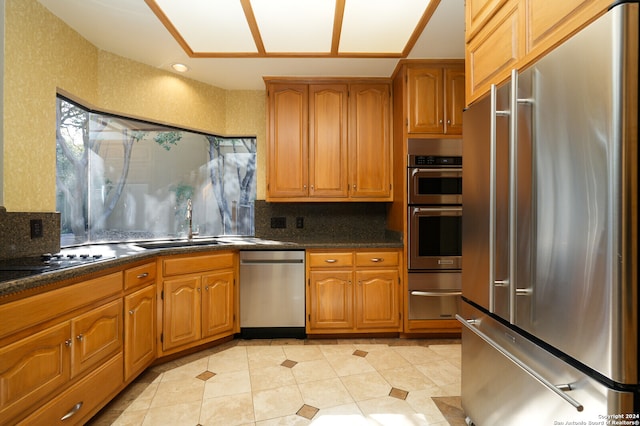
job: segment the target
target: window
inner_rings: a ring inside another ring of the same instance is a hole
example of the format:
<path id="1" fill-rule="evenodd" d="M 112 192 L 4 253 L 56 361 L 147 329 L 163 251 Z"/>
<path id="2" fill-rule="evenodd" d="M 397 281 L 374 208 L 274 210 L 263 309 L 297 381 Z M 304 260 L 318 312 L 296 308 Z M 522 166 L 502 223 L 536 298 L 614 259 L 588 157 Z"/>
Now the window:
<path id="1" fill-rule="evenodd" d="M 187 202 L 192 199 L 193 211 L 193 231 L 202 236 L 235 235 L 254 235 L 254 209 L 255 191 L 256 137 L 227 138 L 91 111 L 60 96 L 57 100 L 56 184 L 57 194 L 57 209 L 61 214 L 61 246 L 96 242 L 144 240 L 148 239 L 185 237 L 188 233 Z"/>

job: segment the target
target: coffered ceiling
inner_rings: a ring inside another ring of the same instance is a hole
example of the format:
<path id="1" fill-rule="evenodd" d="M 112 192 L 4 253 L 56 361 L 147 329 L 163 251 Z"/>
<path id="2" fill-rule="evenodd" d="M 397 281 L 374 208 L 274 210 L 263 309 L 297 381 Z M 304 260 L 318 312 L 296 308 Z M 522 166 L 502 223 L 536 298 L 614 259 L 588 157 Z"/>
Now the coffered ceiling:
<path id="1" fill-rule="evenodd" d="M 37 0 L 45 7 L 98 48 L 155 67 L 172 71 L 171 64 L 183 63 L 190 69 L 183 75 L 224 89 L 264 90 L 263 76 L 286 76 L 389 77 L 401 58 L 464 58 L 464 0 L 135 0 Z"/>

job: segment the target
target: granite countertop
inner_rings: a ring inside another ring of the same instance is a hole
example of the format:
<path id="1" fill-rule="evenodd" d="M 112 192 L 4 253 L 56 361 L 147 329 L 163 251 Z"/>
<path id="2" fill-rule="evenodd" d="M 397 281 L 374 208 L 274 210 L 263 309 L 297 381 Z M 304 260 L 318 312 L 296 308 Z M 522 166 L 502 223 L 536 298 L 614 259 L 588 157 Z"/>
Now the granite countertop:
<path id="1" fill-rule="evenodd" d="M 358 240 L 342 241 L 335 239 L 303 239 L 292 241 L 279 241 L 248 237 L 222 237 L 207 245 L 204 241 L 198 239 L 196 244 L 182 246 L 153 248 L 144 248 L 135 243 L 111 243 L 88 245 L 77 249 L 102 254 L 102 259 L 73 267 L 65 268 L 14 279 L 4 279 L 0 270 L 0 299 L 5 296 L 14 295 L 28 290 L 41 289 L 45 291 L 47 286 L 57 282 L 100 272 L 112 268 L 125 266 L 131 263 L 146 260 L 153 260 L 160 256 L 214 251 L 219 250 L 284 250 L 372 248 L 403 248 L 403 243 L 398 239 L 391 238 L 380 240 Z M 73 251 L 75 248 L 66 248 L 63 252 Z"/>

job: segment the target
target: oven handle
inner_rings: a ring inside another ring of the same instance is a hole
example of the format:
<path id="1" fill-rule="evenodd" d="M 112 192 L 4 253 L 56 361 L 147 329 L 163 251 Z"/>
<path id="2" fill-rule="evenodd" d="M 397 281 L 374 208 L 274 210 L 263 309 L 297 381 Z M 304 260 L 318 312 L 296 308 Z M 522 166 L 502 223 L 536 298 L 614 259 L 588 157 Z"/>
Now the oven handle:
<path id="1" fill-rule="evenodd" d="M 410 295 L 415 296 L 442 296 L 440 297 L 447 296 L 462 296 L 462 291 L 444 292 L 420 291 L 412 291 L 411 290 Z"/>
<path id="2" fill-rule="evenodd" d="M 412 212 L 415 213 L 440 212 L 451 212 L 462 213 L 462 207 L 413 207 Z"/>
<path id="3" fill-rule="evenodd" d="M 433 173 L 444 174 L 462 174 L 462 168 L 411 168 L 412 172 L 411 173 L 412 177 L 419 173 Z"/>

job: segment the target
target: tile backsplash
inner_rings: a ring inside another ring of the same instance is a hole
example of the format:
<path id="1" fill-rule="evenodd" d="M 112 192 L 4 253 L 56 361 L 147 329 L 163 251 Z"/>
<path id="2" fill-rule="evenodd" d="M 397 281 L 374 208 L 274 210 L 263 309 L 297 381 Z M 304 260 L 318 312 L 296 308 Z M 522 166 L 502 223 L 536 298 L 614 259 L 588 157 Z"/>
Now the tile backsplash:
<path id="1" fill-rule="evenodd" d="M 4 259 L 39 255 L 43 253 L 55 253 L 60 251 L 60 214 L 56 212 L 7 212 L 5 208 L 0 205 L 0 259 Z M 32 239 L 32 227 L 36 234 Z"/>

